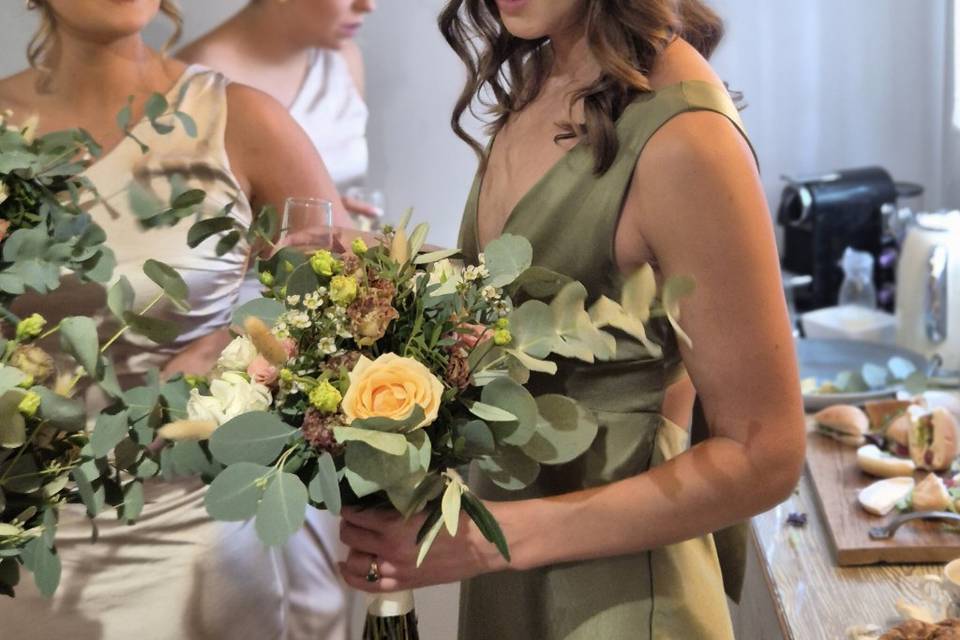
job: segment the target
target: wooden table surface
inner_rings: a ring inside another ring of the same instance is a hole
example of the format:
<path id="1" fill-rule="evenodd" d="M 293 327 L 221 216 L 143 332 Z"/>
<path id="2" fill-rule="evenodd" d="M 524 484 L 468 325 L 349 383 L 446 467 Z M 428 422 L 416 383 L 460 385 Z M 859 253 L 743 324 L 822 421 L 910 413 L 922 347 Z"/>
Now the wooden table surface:
<path id="1" fill-rule="evenodd" d="M 924 576 L 940 573 L 941 565 L 886 565 L 840 568 L 835 565 L 824 524 L 818 510 L 810 479 L 805 471 L 797 491 L 791 498 L 776 508 L 753 519 L 753 542 L 773 600 L 784 638 L 788 640 L 847 640 L 847 629 L 854 626 L 872 624 L 887 628 L 900 619 L 894 604 L 901 599 L 922 603 L 934 588 Z M 804 529 L 786 525 L 787 516 L 794 512 L 807 514 L 808 522 Z"/>

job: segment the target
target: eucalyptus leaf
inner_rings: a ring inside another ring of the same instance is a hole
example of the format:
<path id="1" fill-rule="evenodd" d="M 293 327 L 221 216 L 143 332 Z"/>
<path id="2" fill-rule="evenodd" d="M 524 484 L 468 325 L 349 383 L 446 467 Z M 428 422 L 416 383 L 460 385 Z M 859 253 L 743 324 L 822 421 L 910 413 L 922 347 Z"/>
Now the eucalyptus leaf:
<path id="1" fill-rule="evenodd" d="M 235 222 L 232 218 L 225 216 L 202 219 L 193 224 L 188 231 L 187 243 L 189 247 L 195 248 L 212 236 L 228 231 L 234 228 Z"/>
<path id="2" fill-rule="evenodd" d="M 97 516 L 102 510 L 104 506 L 106 497 L 102 483 L 98 481 L 91 481 L 82 469 L 77 468 L 72 470 L 71 474 L 77 486 L 81 499 L 87 510 L 87 514 L 92 518 Z"/>
<path id="3" fill-rule="evenodd" d="M 437 536 L 445 524 L 442 518 L 436 521 L 429 530 L 420 545 L 416 563 L 416 567 L 419 568 L 425 559 Z"/>
<path id="4" fill-rule="evenodd" d="M 100 352 L 97 330 L 95 321 L 88 317 L 68 317 L 60 322 L 61 347 L 75 359 L 91 376 L 97 376 Z"/>
<path id="5" fill-rule="evenodd" d="M 598 424 L 594 415 L 573 400 L 564 396 L 550 394 L 536 398 L 539 415 L 536 431 L 530 440 L 522 446 L 523 451 L 533 459 L 543 464 L 554 465 L 570 462 L 586 452 L 594 441 L 598 432 Z"/>
<path id="6" fill-rule="evenodd" d="M 36 585 L 41 594 L 50 598 L 55 592 L 59 584 L 61 576 L 61 561 L 55 551 L 47 547 L 42 538 L 35 538 L 26 544 L 22 556 L 25 565 L 30 569 L 33 574 Z"/>
<path id="7" fill-rule="evenodd" d="M 129 311 L 124 313 L 123 318 L 125 322 L 134 333 L 141 335 L 160 345 L 171 344 L 180 334 L 180 327 L 175 323 L 169 320 L 141 315 Z"/>
<path id="8" fill-rule="evenodd" d="M 462 494 L 462 504 L 463 508 L 475 523 L 486 539 L 495 545 L 503 557 L 510 563 L 511 557 L 506 539 L 496 520 L 483 503 L 467 490 Z"/>
<path id="9" fill-rule="evenodd" d="M 143 265 L 143 273 L 158 286 L 171 301 L 183 310 L 187 310 L 189 306 L 186 301 L 189 292 L 186 283 L 177 271 L 168 265 L 153 259 L 148 259 Z"/>
<path id="10" fill-rule="evenodd" d="M 546 299 L 556 295 L 566 285 L 572 281 L 570 277 L 540 266 L 531 266 L 521 273 L 514 285 L 531 297 L 539 299 Z"/>
<path id="11" fill-rule="evenodd" d="M 233 312 L 232 325 L 241 328 L 248 317 L 255 317 L 260 319 L 268 326 L 273 326 L 277 320 L 286 310 L 284 305 L 278 301 L 266 298 L 257 298 L 242 305 Z"/>
<path id="12" fill-rule="evenodd" d="M 334 460 L 328 452 L 322 452 L 318 459 L 318 471 L 308 486 L 309 493 L 312 500 L 317 503 L 323 503 L 329 512 L 335 515 L 339 515 L 341 508 L 341 497 L 339 487 L 339 480 Z"/>
<path id="13" fill-rule="evenodd" d="M 511 347 L 538 359 L 546 358 L 554 349 L 557 333 L 554 314 L 549 305 L 537 300 L 529 300 L 513 311 L 509 316 L 510 328 L 513 338 Z"/>
<path id="14" fill-rule="evenodd" d="M 127 412 L 123 410 L 116 413 L 101 412 L 97 418 L 93 432 L 90 437 L 90 443 L 94 457 L 100 458 L 105 456 L 127 436 L 128 418 Z"/>
<path id="15" fill-rule="evenodd" d="M 124 499 L 122 507 L 122 517 L 126 522 L 131 524 L 139 518 L 142 512 L 145 502 L 144 488 L 142 480 L 134 480 L 127 484 L 123 492 Z"/>
<path id="16" fill-rule="evenodd" d="M 503 287 L 512 283 L 527 269 L 531 266 L 533 255 L 532 246 L 526 238 L 511 234 L 504 234 L 490 242 L 484 249 L 485 263 L 490 275 L 486 280 L 487 284 L 497 287 Z"/>
<path id="17" fill-rule="evenodd" d="M 497 455 L 480 458 L 477 462 L 478 467 L 483 471 L 492 482 L 504 489 L 513 491 L 523 489 L 535 481 L 540 471 L 540 465 L 521 450 L 510 446 L 503 446 L 498 449 Z"/>
<path id="18" fill-rule="evenodd" d="M 240 462 L 228 466 L 213 480 L 205 496 L 204 501 L 208 514 L 215 519 L 222 521 L 243 521 L 255 516 L 259 502 L 272 471 L 269 467 L 247 462 Z"/>
<path id="19" fill-rule="evenodd" d="M 121 276 L 110 288 L 108 292 L 107 301 L 108 306 L 112 313 L 119 319 L 123 319 L 123 315 L 132 308 L 135 298 L 135 293 L 132 286 L 126 276 Z"/>
<path id="20" fill-rule="evenodd" d="M 352 427 L 336 426 L 333 429 L 335 438 L 338 443 L 360 442 L 390 455 L 401 456 L 407 452 L 407 440 L 402 434 L 377 431 Z"/>
<path id="21" fill-rule="evenodd" d="M 0 448 L 12 449 L 20 447 L 26 442 L 26 422 L 18 407 L 25 394 L 24 390 L 11 390 L 0 396 Z"/>
<path id="22" fill-rule="evenodd" d="M 26 379 L 26 375 L 18 369 L 11 366 L 6 366 L 0 363 L 0 395 L 4 394 L 8 391 L 17 387 Z M 5 349 L 0 345 L 0 355 L 1 357 Z"/>
<path id="23" fill-rule="evenodd" d="M 401 420 L 393 420 L 388 418 L 378 417 L 363 419 L 356 419 L 349 425 L 353 428 L 363 429 L 391 433 L 402 433 L 407 432 L 415 428 L 423 422 L 425 418 L 425 413 L 423 407 L 415 404 L 409 415 L 405 418 Z"/>
<path id="24" fill-rule="evenodd" d="M 297 431 L 282 421 L 274 414 L 267 412 L 250 412 L 236 417 L 220 426 L 211 436 L 209 446 L 214 457 L 225 466 L 240 462 L 249 462 L 266 465 L 273 463 L 282 451 L 285 445 Z"/>
<path id="25" fill-rule="evenodd" d="M 507 421 L 494 421 L 489 425 L 497 441 L 509 445 L 519 446 L 527 443 L 532 436 L 537 427 L 538 411 L 536 402 L 532 395 L 523 387 L 509 378 L 502 378 L 494 381 L 484 387 L 481 394 L 481 399 L 484 404 L 503 410 L 515 416 L 515 420 Z"/>
<path id="26" fill-rule="evenodd" d="M 400 455 L 389 454 L 359 441 L 347 443 L 345 455 L 345 476 L 351 488 L 359 498 L 399 485 L 412 476 L 418 476 L 428 467 L 431 453 L 430 441 L 421 430 L 410 435 L 406 451 Z"/>
<path id="27" fill-rule="evenodd" d="M 424 265 L 431 264 L 438 261 L 452 257 L 460 253 L 460 249 L 445 249 L 417 255 L 412 262 L 416 265 Z"/>
<path id="28" fill-rule="evenodd" d="M 453 424 L 453 433 L 456 440 L 463 439 L 463 454 L 470 457 L 488 455 L 495 452 L 495 442 L 493 434 L 489 426 L 481 420 L 472 420 Z"/>
<path id="29" fill-rule="evenodd" d="M 184 209 L 196 206 L 202 204 L 206 197 L 206 192 L 200 189 L 190 189 L 178 194 L 171 203 L 171 207 L 175 209 Z M 196 245 L 190 243 L 188 238 L 188 245 L 193 249 Z M 189 231 L 188 236 L 189 239 Z"/>
<path id="30" fill-rule="evenodd" d="M 162 116 L 167 110 L 169 106 L 166 97 L 159 93 L 152 93 L 145 103 L 144 112 L 148 119 L 153 121 Z"/>
<path id="31" fill-rule="evenodd" d="M 180 122 L 186 134 L 192 138 L 196 138 L 198 134 L 198 131 L 196 123 L 190 115 L 181 111 L 176 111 L 174 115 Z"/>
<path id="32" fill-rule="evenodd" d="M 513 422 L 517 420 L 517 416 L 509 412 L 494 406 L 481 402 L 476 401 L 468 404 L 468 410 L 474 415 L 488 422 Z"/>
<path id="33" fill-rule="evenodd" d="M 304 296 L 310 293 L 314 293 L 319 288 L 320 284 L 318 277 L 308 262 L 300 265 L 292 272 L 286 282 L 286 291 L 287 295 L 297 295 Z"/>
<path id="34" fill-rule="evenodd" d="M 215 252 L 218 257 L 222 257 L 234 249 L 241 239 L 241 234 L 239 230 L 234 229 L 221 238 L 218 242 L 215 248 Z"/>
<path id="35" fill-rule="evenodd" d="M 268 546 L 278 546 L 284 543 L 303 526 L 308 505 L 308 493 L 306 488 L 297 476 L 287 473 L 279 473 L 266 489 L 257 508 L 255 526 L 259 538 Z"/>

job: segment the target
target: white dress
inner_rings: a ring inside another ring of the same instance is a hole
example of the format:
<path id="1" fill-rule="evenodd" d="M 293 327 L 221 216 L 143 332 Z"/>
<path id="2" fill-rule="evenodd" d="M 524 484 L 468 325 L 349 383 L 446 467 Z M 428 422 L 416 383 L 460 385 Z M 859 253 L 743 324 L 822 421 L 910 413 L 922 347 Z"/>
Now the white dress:
<path id="1" fill-rule="evenodd" d="M 201 639 L 262 640 L 337 637 L 323 634 L 342 617 L 343 599 L 319 597 L 306 603 L 290 598 L 292 587 L 307 592 L 306 578 L 320 575 L 332 566 L 310 531 L 302 532 L 299 547 L 280 552 L 266 549 L 258 540 L 251 523 L 221 524 L 208 518 L 202 502 L 205 488 L 198 479 L 169 483 L 154 480 L 146 484 L 147 503 L 141 519 L 132 527 L 118 523 L 109 511 L 98 517 L 99 540 L 91 544 L 91 527 L 80 505 L 70 505 L 62 511 L 57 543 L 64 568 L 60 589 L 50 601 L 39 595 L 28 575 L 20 582 L 15 600 L 0 597 L 0 638 L 20 638 L 88 640 L 186 640 Z M 151 367 L 162 367 L 177 351 L 192 340 L 227 325 L 237 301 L 247 267 L 247 247 L 242 243 L 224 257 L 215 256 L 215 238 L 190 251 L 186 243 L 189 219 L 176 226 L 142 230 L 129 206 L 127 187 L 133 174 L 163 199 L 169 197 L 169 175 L 181 172 L 189 187 L 205 189 L 210 214 L 233 200 L 232 216 L 248 224 L 252 209 L 231 171 L 223 140 L 227 120 L 226 81 L 221 75 L 199 66 L 190 66 L 167 97 L 195 119 L 199 136 L 190 139 L 179 125 L 174 133 L 158 136 L 146 121 L 135 125 L 133 132 L 151 148 L 146 155 L 128 138 L 86 172 L 108 204 L 91 210 L 117 257 L 115 276 L 126 275 L 136 292 L 136 309 L 153 298 L 158 289 L 142 275 L 141 266 L 148 257 L 164 261 L 182 273 L 190 288 L 191 309 L 185 313 L 163 304 L 154 311 L 178 322 L 184 331 L 175 344 L 164 348 L 127 333 L 111 351 L 122 379 L 128 383 Z M 102 336 L 112 335 L 102 287 L 68 283 L 32 307 L 54 321 L 62 315 L 89 315 L 101 321 Z M 286 570 L 291 561 L 304 566 L 291 574 Z M 32 302 L 27 297 L 18 301 L 18 311 Z M 296 613 L 299 623 L 289 624 Z"/>

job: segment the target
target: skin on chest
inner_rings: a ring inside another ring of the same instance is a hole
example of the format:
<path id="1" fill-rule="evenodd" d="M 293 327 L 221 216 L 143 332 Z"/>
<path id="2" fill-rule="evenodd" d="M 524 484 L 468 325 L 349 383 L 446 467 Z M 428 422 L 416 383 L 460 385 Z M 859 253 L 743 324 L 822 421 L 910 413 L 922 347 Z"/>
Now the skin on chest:
<path id="1" fill-rule="evenodd" d="M 538 105 L 534 102 L 522 112 L 514 115 L 496 136 L 482 180 L 478 204 L 478 232 L 483 244 L 499 235 L 511 214 L 522 199 L 563 157 L 576 143 L 575 139 L 554 140 L 562 131 L 557 124 L 569 118 L 569 110 L 559 103 Z"/>

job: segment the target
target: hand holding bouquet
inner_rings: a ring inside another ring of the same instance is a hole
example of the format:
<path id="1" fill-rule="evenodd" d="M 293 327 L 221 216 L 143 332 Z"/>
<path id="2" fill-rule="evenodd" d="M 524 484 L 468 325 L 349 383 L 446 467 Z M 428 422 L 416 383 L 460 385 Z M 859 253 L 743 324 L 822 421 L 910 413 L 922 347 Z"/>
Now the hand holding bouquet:
<path id="1" fill-rule="evenodd" d="M 421 224 L 407 237 L 405 220 L 397 229 L 387 229 L 380 245 L 369 248 L 359 239 L 344 256 L 321 250 L 308 256 L 285 249 L 259 266 L 266 296 L 239 309 L 235 322 L 246 330 L 225 351 L 207 386 L 194 389 L 187 406 L 189 419 L 168 424 L 160 433 L 180 446 L 207 438 L 213 461 L 226 466 L 213 480 L 205 502 L 212 517 L 223 520 L 255 519 L 255 529 L 266 544 L 281 544 L 301 527 L 308 504 L 338 512 L 343 504 L 366 508 L 392 508 L 406 518 L 425 511 L 418 565 L 442 532 L 455 537 L 463 511 L 508 560 L 510 551 L 497 522 L 456 471 L 472 463 L 504 489 L 519 490 L 536 479 L 541 465 L 566 463 L 586 451 L 598 431 L 594 417 L 570 398 L 553 394 L 535 397 L 524 387 L 532 372 L 556 373 L 555 356 L 591 362 L 615 357 L 615 338 L 603 328 L 614 327 L 660 351 L 647 337 L 644 324 L 654 315 L 666 316 L 676 327 L 678 300 L 693 288 L 687 278 L 668 281 L 658 302 L 652 269 L 643 268 L 627 280 L 620 303 L 602 297 L 587 311 L 587 291 L 580 283 L 532 265 L 532 248 L 525 239 L 507 234 L 489 245 L 478 265 L 461 268 L 449 260 L 454 250 L 418 255 L 428 230 Z M 413 637 L 410 594 L 394 594 L 375 603 L 388 619 L 368 619 L 368 637 Z"/>

